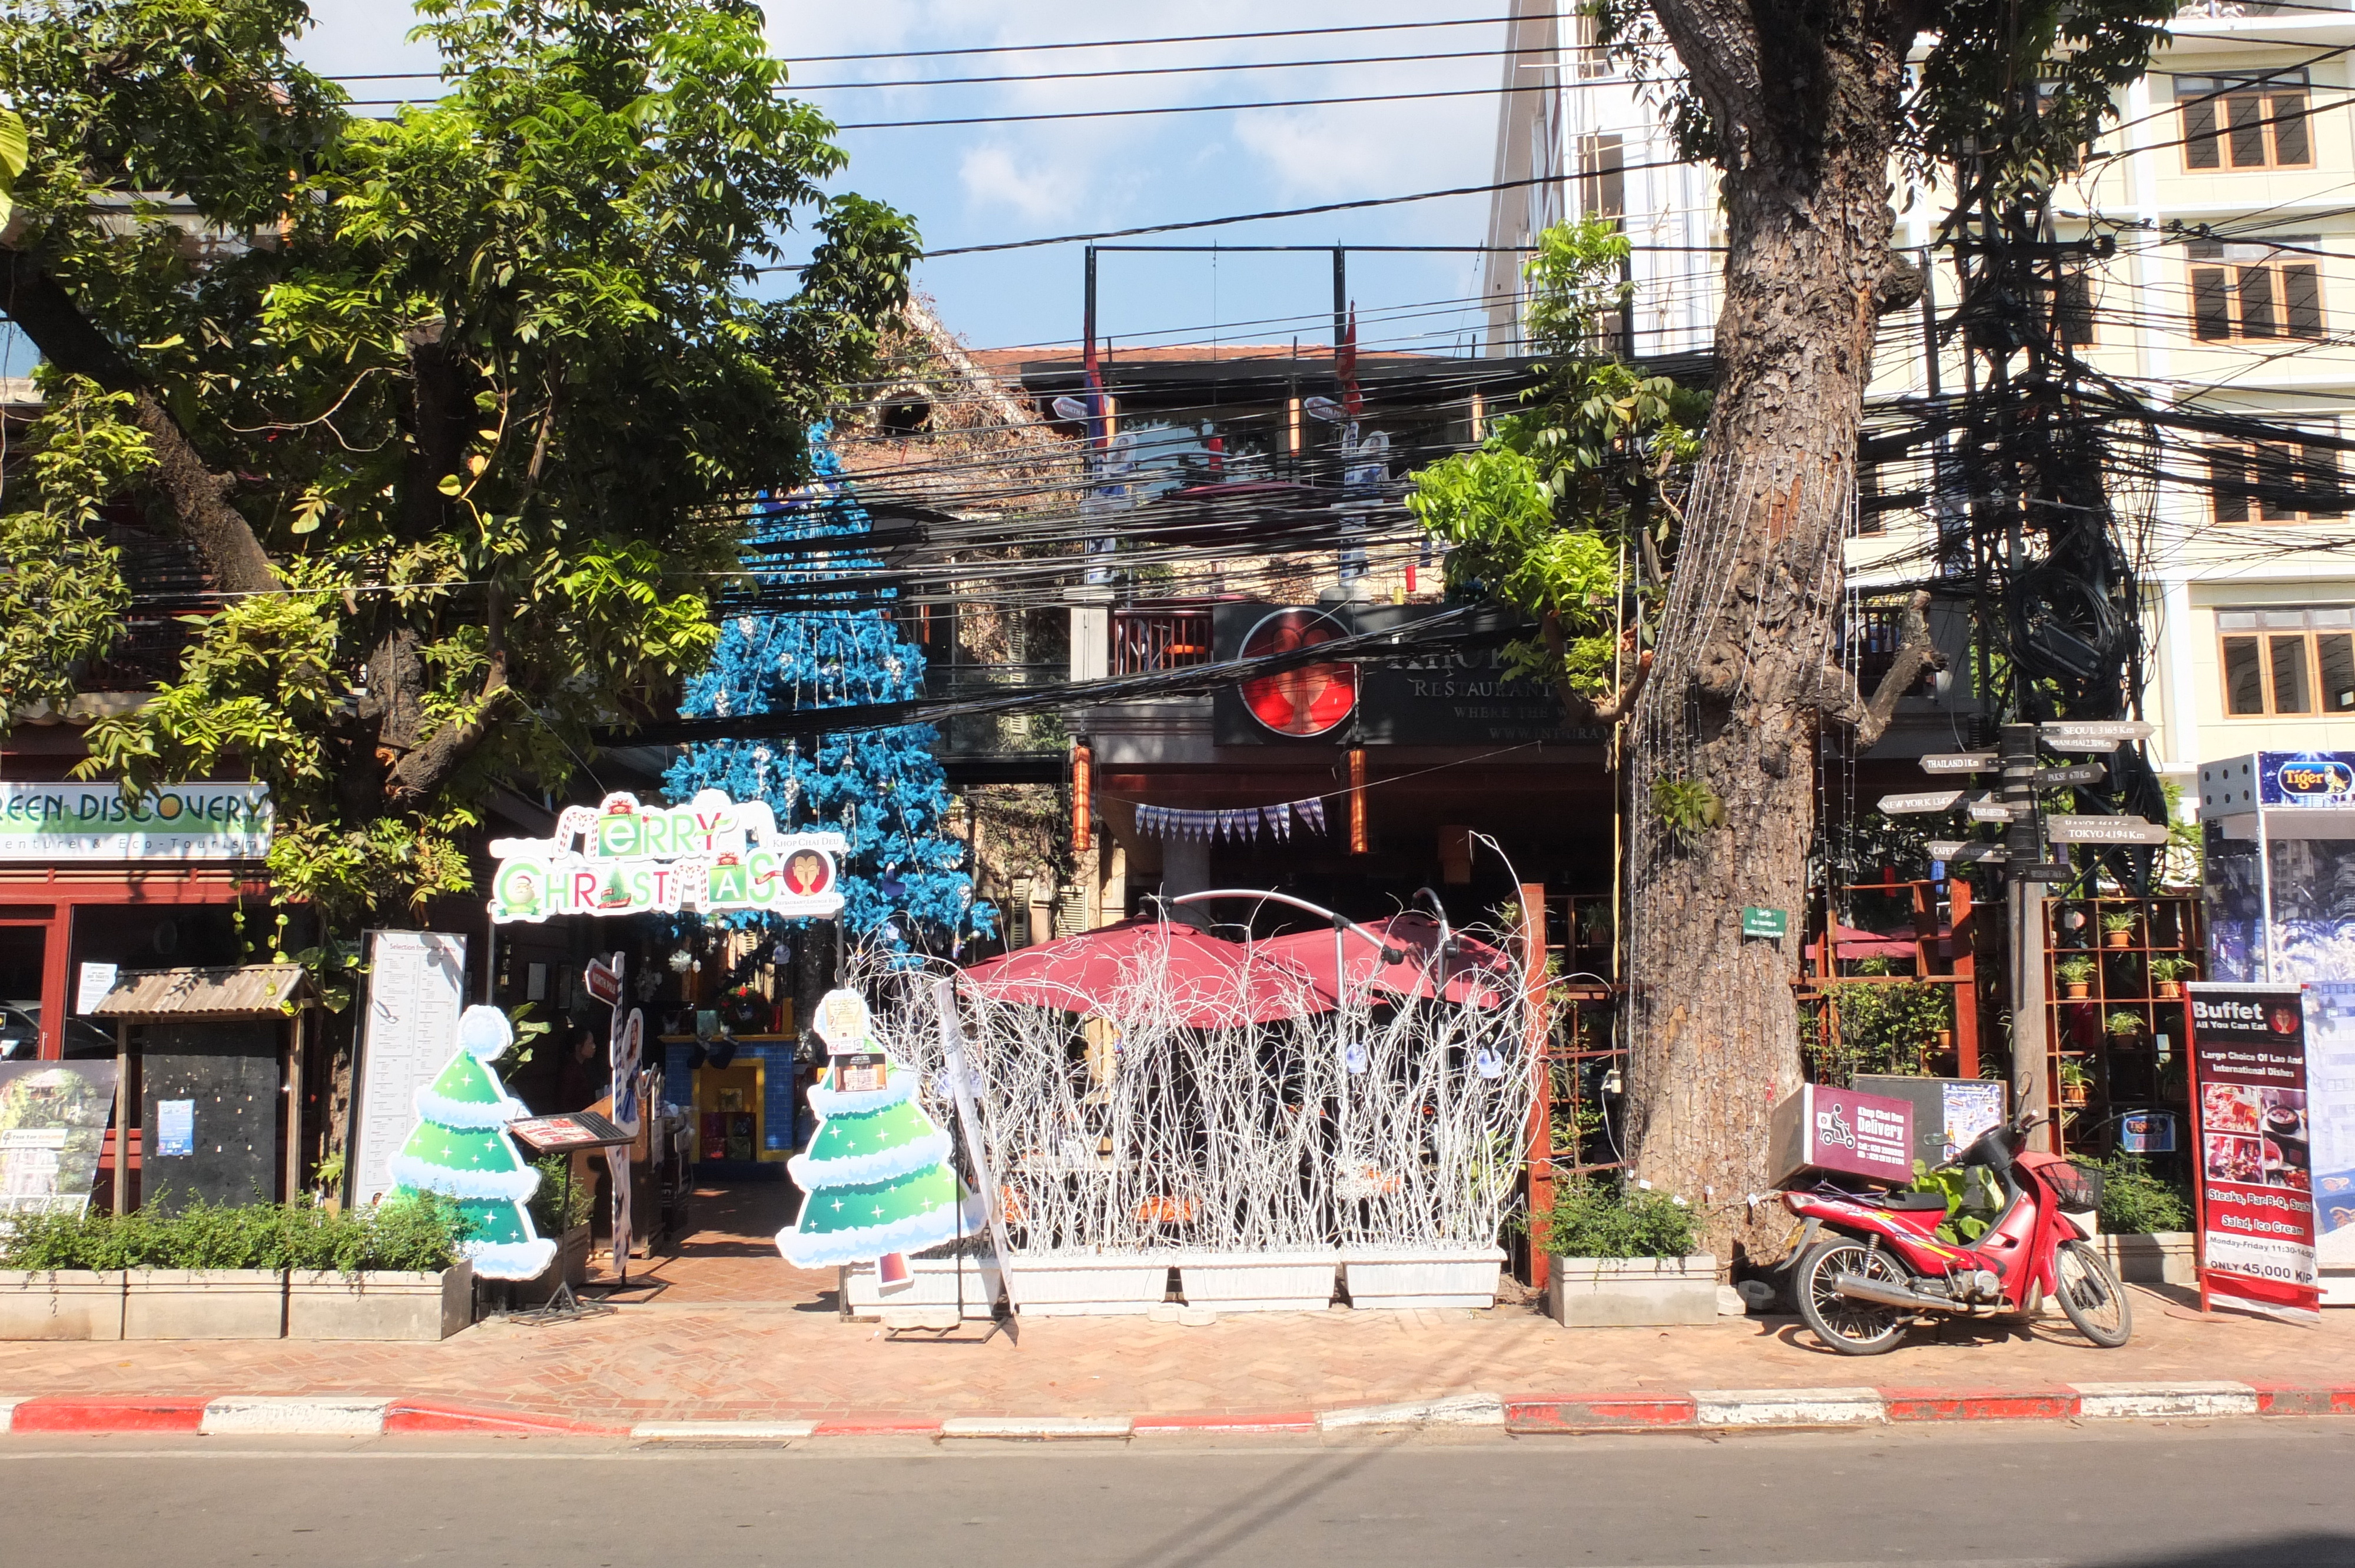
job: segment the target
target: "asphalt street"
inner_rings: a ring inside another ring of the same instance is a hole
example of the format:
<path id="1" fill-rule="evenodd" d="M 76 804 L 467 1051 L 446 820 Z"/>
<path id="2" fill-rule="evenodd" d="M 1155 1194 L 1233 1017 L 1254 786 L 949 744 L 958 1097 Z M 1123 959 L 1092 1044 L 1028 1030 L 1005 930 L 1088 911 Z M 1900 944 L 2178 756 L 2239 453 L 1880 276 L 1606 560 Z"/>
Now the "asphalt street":
<path id="1" fill-rule="evenodd" d="M 2355 1419 L 2070 1427 L 1980 1425 L 1850 1433 L 1512 1438 L 1439 1435 L 1332 1444 L 1137 1439 L 1124 1446 L 835 1444 L 810 1449 L 644 1446 L 571 1440 L 12 1440 L 1 1447 L 0 1563 L 203 1567 L 215 1564 L 523 1564 L 597 1568 L 1088 1564 L 1091 1568 L 1518 1563 L 1582 1565 L 1904 1564 L 1978 1568 L 2109 1564 L 2355 1565 Z"/>

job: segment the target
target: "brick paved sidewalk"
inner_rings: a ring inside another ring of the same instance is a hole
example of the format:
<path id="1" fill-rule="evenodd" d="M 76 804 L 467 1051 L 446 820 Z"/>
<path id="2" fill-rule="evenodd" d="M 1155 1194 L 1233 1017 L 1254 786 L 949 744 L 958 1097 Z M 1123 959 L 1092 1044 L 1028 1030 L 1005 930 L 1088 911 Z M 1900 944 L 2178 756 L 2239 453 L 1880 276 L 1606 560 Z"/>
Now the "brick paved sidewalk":
<path id="1" fill-rule="evenodd" d="M 1160 1414 L 1323 1410 L 1434 1398 L 1455 1393 L 1794 1388 L 1859 1384 L 1953 1390 L 2110 1382 L 2234 1380 L 2256 1384 L 2344 1383 L 2355 1366 L 2355 1314 L 2331 1314 L 2318 1330 L 2242 1318 L 2200 1321 L 2169 1312 L 2167 1298 L 2137 1288 L 2134 1342 L 2115 1352 L 2093 1350 L 2059 1321 L 2031 1329 L 1923 1331 L 1894 1353 L 1864 1361 L 1829 1355 L 1792 1320 L 1728 1319 L 1707 1329 L 1563 1330 L 1526 1307 L 1493 1310 L 1238 1315 L 1199 1329 L 1135 1319 L 1037 1319 L 982 1342 L 978 1327 L 943 1342 L 838 1319 L 826 1298 L 785 1305 L 634 1305 L 583 1320 L 541 1326 L 495 1319 L 435 1346 L 268 1341 L 0 1344 L 0 1398 L 60 1393 L 216 1396 L 343 1393 L 440 1399 L 602 1422 Z"/>

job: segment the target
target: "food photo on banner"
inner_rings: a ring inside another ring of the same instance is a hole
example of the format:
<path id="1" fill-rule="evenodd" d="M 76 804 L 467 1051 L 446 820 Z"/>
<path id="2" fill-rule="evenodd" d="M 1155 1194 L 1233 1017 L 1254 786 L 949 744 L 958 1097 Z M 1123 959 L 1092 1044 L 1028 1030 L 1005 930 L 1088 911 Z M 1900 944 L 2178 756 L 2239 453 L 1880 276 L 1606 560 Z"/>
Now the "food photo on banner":
<path id="1" fill-rule="evenodd" d="M 2315 1214 L 2312 1188 L 2304 995 L 2297 987 L 2200 982 L 2190 985 L 2193 1109 L 2200 1231 L 2200 1268 L 2203 1299 L 2300 1321 L 2318 1319 Z"/>

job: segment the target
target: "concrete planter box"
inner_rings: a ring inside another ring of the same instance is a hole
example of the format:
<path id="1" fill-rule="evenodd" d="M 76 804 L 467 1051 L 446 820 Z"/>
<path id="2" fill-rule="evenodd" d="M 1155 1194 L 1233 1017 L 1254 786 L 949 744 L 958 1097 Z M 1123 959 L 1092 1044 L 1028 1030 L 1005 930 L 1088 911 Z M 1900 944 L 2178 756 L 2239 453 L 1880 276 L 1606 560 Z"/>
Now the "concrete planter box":
<path id="1" fill-rule="evenodd" d="M 988 1320 L 994 1317 L 992 1285 L 975 1256 L 962 1255 L 946 1258 L 910 1258 L 911 1279 L 905 1287 L 887 1292 L 881 1289 L 873 1263 L 852 1264 L 838 1269 L 838 1290 L 845 1315 L 861 1320 L 879 1320 L 886 1315 L 910 1311 L 950 1313 L 965 1319 Z"/>
<path id="2" fill-rule="evenodd" d="M 471 1263 L 464 1262 L 439 1272 L 373 1271 L 347 1275 L 330 1271 L 296 1271 L 289 1275 L 286 1288 L 285 1336 L 290 1339 L 332 1340 L 439 1340 L 467 1328 L 473 1320 L 473 1274 Z"/>
<path id="3" fill-rule="evenodd" d="M 1604 1259 L 1558 1257 L 1550 1260 L 1548 1302 L 1550 1315 L 1565 1327 L 1707 1325 L 1719 1317 L 1715 1258 L 1710 1255 L 1693 1255 L 1680 1258 Z"/>
<path id="4" fill-rule="evenodd" d="M 1324 1311 L 1331 1303 L 1338 1258 L 1337 1254 L 1180 1254 L 1177 1259 L 1183 1295 L 1188 1306 L 1208 1307 L 1221 1312 L 1264 1311 Z"/>
<path id="5" fill-rule="evenodd" d="M 1092 1254 L 1044 1254 L 1014 1257 L 1009 1288 L 1022 1316 L 1141 1316 L 1166 1299 L 1170 1268 L 1181 1260 L 1178 1255 L 1167 1251 Z"/>
<path id="6" fill-rule="evenodd" d="M 123 1333 L 124 1272 L 121 1271 L 0 1271 L 0 1340 L 120 1340 Z"/>
<path id="7" fill-rule="evenodd" d="M 2102 1233 L 2090 1243 L 2122 1282 L 2196 1287 L 2197 1279 L 2192 1233 L 2129 1234 L 2126 1233 Z"/>
<path id="8" fill-rule="evenodd" d="M 1354 1308 L 1402 1309 L 1434 1308 L 1487 1308 L 1494 1305 L 1506 1255 L 1502 1248 L 1345 1249 L 1341 1255 L 1342 1277 Z"/>
<path id="9" fill-rule="evenodd" d="M 123 1338 L 163 1340 L 277 1339 L 283 1337 L 287 1284 L 283 1271 L 133 1269 L 126 1272 Z"/>

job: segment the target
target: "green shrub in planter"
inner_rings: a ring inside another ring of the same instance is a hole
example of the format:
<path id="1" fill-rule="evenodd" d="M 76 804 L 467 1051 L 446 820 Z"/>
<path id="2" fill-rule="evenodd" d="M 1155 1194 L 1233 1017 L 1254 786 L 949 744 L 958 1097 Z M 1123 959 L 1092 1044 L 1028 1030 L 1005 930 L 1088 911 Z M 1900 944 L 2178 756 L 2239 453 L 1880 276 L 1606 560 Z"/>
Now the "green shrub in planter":
<path id="1" fill-rule="evenodd" d="M 1555 1256 L 1608 1259 L 1687 1256 L 1696 1249 L 1695 1217 L 1688 1206 L 1670 1195 L 1581 1177 L 1555 1186 L 1551 1209 L 1537 1239 L 1541 1251 Z"/>
<path id="2" fill-rule="evenodd" d="M 528 1202 L 534 1226 L 540 1235 L 559 1240 L 570 1228 L 588 1222 L 595 1207 L 595 1181 L 571 1183 L 567 1180 L 571 1156 L 561 1153 L 549 1153 L 532 1162 L 541 1180 Z"/>
<path id="3" fill-rule="evenodd" d="M 329 1212 L 306 1199 L 282 1205 L 218 1206 L 197 1201 L 167 1214 L 144 1209 L 129 1214 L 31 1214 L 12 1216 L 0 1230 L 0 1269 L 210 1269 L 436 1272 L 454 1265 L 467 1225 L 453 1202 L 437 1194 L 407 1195 L 359 1211 Z"/>
<path id="4" fill-rule="evenodd" d="M 2139 1155 L 2121 1151 L 2102 1161 L 2104 1190 L 2098 1214 L 2102 1232 L 2147 1234 L 2190 1231 L 2193 1225 L 2192 1203 L 2185 1191 L 2177 1184 L 2153 1174 Z"/>

